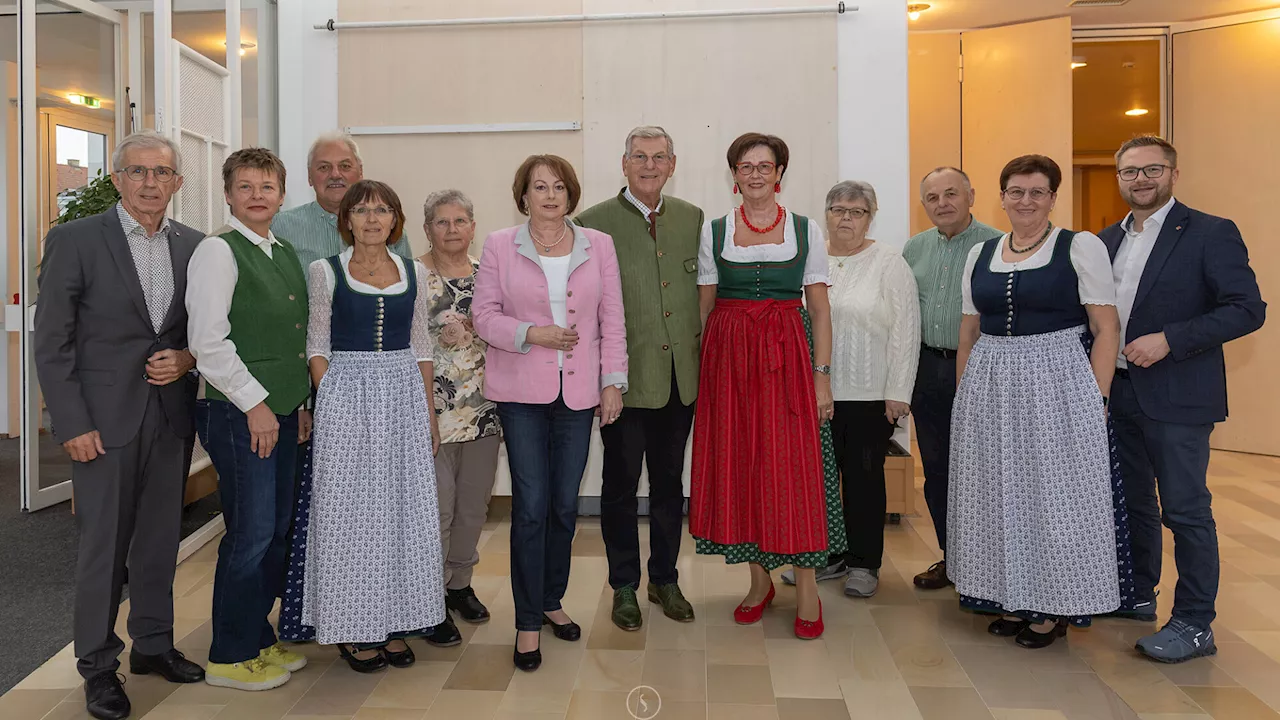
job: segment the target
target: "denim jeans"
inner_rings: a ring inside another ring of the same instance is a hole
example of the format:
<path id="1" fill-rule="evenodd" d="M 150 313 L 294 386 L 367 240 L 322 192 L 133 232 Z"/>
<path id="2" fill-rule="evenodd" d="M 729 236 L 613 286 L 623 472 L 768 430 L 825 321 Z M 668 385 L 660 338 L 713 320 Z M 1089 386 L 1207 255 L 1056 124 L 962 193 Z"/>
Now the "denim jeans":
<path id="1" fill-rule="evenodd" d="M 511 578 L 517 631 L 536 631 L 541 629 L 543 612 L 559 610 L 568 583 L 573 538 L 576 526 L 578 494 L 588 455 L 595 409 L 573 411 L 565 405 L 562 396 L 550 404 L 497 403 L 497 409 L 503 427 L 512 484 L 512 513 L 510 539 Z"/>
<path id="2" fill-rule="evenodd" d="M 292 518 L 295 471 L 298 455 L 298 415 L 276 416 L 280 426 L 278 442 L 270 456 L 263 460 L 252 449 L 246 415 L 229 402 L 212 400 L 197 404 L 197 427 L 200 439 L 217 472 L 226 532 L 220 544 L 215 576 L 212 615 L 213 635 L 209 661 L 226 664 L 248 661 L 276 642 L 276 635 L 267 618 L 283 588 L 289 526 Z"/>

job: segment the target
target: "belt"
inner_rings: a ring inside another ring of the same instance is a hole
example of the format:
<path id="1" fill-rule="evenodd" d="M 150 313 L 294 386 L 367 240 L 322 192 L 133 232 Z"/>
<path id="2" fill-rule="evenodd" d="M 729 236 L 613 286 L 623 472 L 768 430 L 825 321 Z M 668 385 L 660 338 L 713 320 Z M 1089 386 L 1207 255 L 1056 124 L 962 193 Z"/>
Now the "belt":
<path id="1" fill-rule="evenodd" d="M 957 356 L 957 350 L 941 348 L 937 348 L 923 344 L 922 343 L 921 349 L 944 359 L 955 359 Z"/>
<path id="2" fill-rule="evenodd" d="M 1115 371 L 1115 377 L 1126 379 L 1129 379 L 1130 373 L 1127 368 L 1121 368 L 1117 367 Z"/>

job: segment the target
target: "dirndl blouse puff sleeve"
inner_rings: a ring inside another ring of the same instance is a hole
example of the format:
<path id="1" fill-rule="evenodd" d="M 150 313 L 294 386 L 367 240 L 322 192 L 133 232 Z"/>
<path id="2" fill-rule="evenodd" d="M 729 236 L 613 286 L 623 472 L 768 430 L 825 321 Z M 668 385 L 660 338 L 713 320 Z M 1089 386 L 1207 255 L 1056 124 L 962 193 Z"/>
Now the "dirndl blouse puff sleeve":
<path id="1" fill-rule="evenodd" d="M 727 261 L 738 263 L 770 263 L 785 262 L 795 258 L 798 246 L 793 214 L 789 209 L 784 220 L 783 242 L 779 244 L 766 244 L 747 247 L 740 247 L 733 243 L 736 210 L 725 216 L 725 234 L 721 258 Z M 810 218 L 808 222 L 808 255 L 805 261 L 803 282 L 805 286 L 821 283 L 830 286 L 828 259 L 821 227 L 816 221 Z M 703 225 L 700 238 L 697 285 L 716 285 L 720 282 L 713 247 L 712 220 L 707 220 Z"/>
<path id="2" fill-rule="evenodd" d="M 1114 278 L 1109 254 L 1104 243 L 1098 236 L 1086 231 L 1080 231 L 1074 236 L 1069 258 L 1078 277 L 1078 291 L 1083 305 L 1116 305 Z M 1016 263 L 1005 263 L 999 250 L 993 254 L 990 270 L 995 273 L 1005 273 L 1044 267 L 1052 260 L 1057 241 L 1062 229 L 1055 228 L 1049 238 L 1030 256 Z M 969 252 L 962 277 L 963 315 L 980 315 L 973 302 L 971 285 L 973 273 L 985 243 L 977 243 Z M 1008 233 L 997 240 L 1002 244 L 1008 242 Z"/>
<path id="3" fill-rule="evenodd" d="M 426 290 L 429 273 L 418 260 L 409 261 L 393 253 L 391 257 L 396 264 L 401 279 L 388 287 L 380 289 L 353 279 L 348 268 L 353 251 L 349 248 L 338 256 L 348 285 L 358 292 L 374 295 L 396 295 L 406 292 L 408 288 L 406 263 L 410 262 L 418 280 L 410 334 L 410 346 L 417 362 L 434 362 L 435 347 L 429 331 L 430 304 L 429 294 Z M 329 358 L 331 353 L 331 338 L 332 306 L 336 277 L 327 259 L 313 261 L 308 270 L 309 312 L 307 339 L 307 359 L 318 357 Z"/>

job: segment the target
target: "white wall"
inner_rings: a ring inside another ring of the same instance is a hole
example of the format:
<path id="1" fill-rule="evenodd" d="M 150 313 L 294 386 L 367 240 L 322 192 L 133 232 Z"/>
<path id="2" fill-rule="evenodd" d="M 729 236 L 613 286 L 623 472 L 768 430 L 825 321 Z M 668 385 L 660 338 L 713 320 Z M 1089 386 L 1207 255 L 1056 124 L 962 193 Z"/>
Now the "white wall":
<path id="1" fill-rule="evenodd" d="M 313 25 L 337 16 L 338 0 L 278 0 L 276 14 L 278 71 L 277 75 L 278 103 L 278 152 L 289 174 L 285 207 L 291 208 L 314 200 L 314 195 L 307 183 L 306 156 L 311 143 L 317 136 L 338 128 L 338 38 L 336 33 L 314 30 Z"/>

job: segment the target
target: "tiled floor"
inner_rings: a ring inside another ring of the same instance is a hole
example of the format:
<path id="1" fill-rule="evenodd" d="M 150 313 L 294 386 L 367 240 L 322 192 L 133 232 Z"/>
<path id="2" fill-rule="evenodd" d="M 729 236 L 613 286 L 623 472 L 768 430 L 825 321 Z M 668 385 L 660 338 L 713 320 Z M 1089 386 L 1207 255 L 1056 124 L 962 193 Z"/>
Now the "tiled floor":
<path id="1" fill-rule="evenodd" d="M 482 540 L 482 561 L 473 585 L 495 615 L 489 625 L 463 628 L 465 644 L 443 651 L 415 642 L 418 664 L 368 677 L 352 672 L 329 647 L 301 646 L 312 662 L 282 689 L 254 694 L 196 685 L 174 686 L 152 677 L 127 677 L 136 717 L 152 720 L 430 720 L 456 718 L 470 720 L 628 720 L 628 693 L 642 685 L 649 718 L 661 699 L 658 720 L 844 720 L 852 718 L 1043 720 L 1123 718 L 1248 720 L 1280 714 L 1280 459 L 1214 453 L 1211 475 L 1223 562 L 1217 633 L 1220 655 L 1176 666 L 1160 666 L 1136 656 L 1131 645 L 1149 626 L 1105 619 L 1046 650 L 1027 651 L 985 633 L 985 620 L 959 611 L 953 591 L 918 592 L 910 578 L 938 558 L 927 514 L 886 528 L 886 556 L 880 593 L 866 602 L 844 598 L 836 582 L 822 585 L 828 631 L 821 640 L 806 643 L 791 636 L 795 592 L 779 583 L 778 602 L 760 626 L 736 627 L 730 613 L 747 589 L 747 570 L 695 555 L 687 537 L 680 564 L 682 586 L 698 612 L 698 622 L 681 625 L 644 606 L 648 619 L 642 632 L 625 633 L 611 625 L 603 545 L 597 520 L 581 520 L 566 609 L 587 631 L 582 643 L 564 643 L 544 633 L 544 666 L 534 674 L 515 673 L 511 664 L 513 609 L 509 586 L 508 523 L 493 519 Z M 88 717 L 69 647 L 0 699 L 0 718 L 61 720 Z M 205 661 L 210 640 L 209 615 L 216 544 L 209 545 L 179 568 L 175 589 L 178 645 L 193 660 Z M 1161 610 L 1168 613 L 1175 576 L 1168 535 Z"/>

